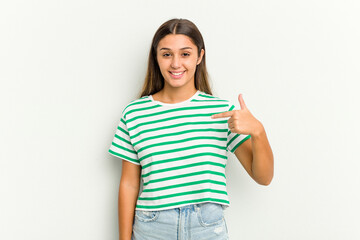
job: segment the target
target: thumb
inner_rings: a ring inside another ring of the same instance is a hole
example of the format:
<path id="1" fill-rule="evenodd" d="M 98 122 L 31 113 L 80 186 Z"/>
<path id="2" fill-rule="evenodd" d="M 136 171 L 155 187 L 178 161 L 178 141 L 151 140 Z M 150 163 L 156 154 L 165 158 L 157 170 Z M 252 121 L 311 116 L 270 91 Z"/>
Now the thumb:
<path id="1" fill-rule="evenodd" d="M 246 106 L 242 96 L 242 94 L 239 94 L 238 98 L 240 105 L 241 109 L 247 109 L 247 106 Z"/>

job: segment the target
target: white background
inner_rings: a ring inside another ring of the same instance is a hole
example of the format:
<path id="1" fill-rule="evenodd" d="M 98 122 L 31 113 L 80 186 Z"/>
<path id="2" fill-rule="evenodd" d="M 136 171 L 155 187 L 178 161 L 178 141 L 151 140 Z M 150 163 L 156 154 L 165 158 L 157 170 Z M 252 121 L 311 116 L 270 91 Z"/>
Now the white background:
<path id="1" fill-rule="evenodd" d="M 354 0 L 330 0 L 216 1 L 212 0 L 192 1 L 153 0 L 149 1 L 40 0 L 26 1 L 14 0 L 0 3 L 0 147 L 0 240 L 61 240 L 65 239 L 108 240 L 118 239 L 117 214 L 117 198 L 121 169 L 121 161 L 107 153 L 124 106 L 138 96 L 143 82 L 151 39 L 157 28 L 165 21 L 173 17 L 188 18 L 198 26 L 205 40 L 208 67 L 214 95 L 230 100 L 239 108 L 237 95 L 243 92 L 245 102 L 250 110 L 265 126 L 275 156 L 275 176 L 270 186 L 257 185 L 247 174 L 234 155 L 230 155 L 227 168 L 228 188 L 231 204 L 225 214 L 231 240 L 247 240 L 360 239 L 359 221 L 360 211 L 359 103 L 360 57 L 360 3 Z"/>

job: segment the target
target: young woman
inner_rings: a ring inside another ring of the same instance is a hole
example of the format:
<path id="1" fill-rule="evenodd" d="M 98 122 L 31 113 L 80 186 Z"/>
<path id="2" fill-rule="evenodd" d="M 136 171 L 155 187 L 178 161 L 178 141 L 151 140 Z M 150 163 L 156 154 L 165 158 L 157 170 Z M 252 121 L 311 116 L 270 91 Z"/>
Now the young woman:
<path id="1" fill-rule="evenodd" d="M 273 178 L 273 155 L 263 125 L 248 110 L 241 95 L 238 96 L 241 109 L 235 110 L 233 105 L 227 100 L 212 95 L 208 81 L 205 58 L 205 45 L 201 34 L 198 29 L 191 21 L 184 19 L 172 19 L 162 24 L 154 35 L 149 55 L 147 73 L 141 95 L 125 107 L 113 141 L 108 152 L 122 159 L 122 173 L 119 190 L 119 220 L 120 240 L 150 240 L 205 239 L 229 239 L 223 210 L 230 205 L 226 189 L 225 169 L 228 151 L 235 154 L 249 175 L 259 184 L 268 185 Z M 140 181 L 143 181 L 143 188 L 139 197 Z"/>

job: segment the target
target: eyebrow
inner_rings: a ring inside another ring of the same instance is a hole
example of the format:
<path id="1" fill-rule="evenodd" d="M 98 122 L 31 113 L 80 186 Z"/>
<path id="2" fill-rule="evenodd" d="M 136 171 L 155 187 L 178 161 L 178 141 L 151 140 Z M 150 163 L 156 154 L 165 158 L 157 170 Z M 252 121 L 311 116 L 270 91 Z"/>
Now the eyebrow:
<path id="1" fill-rule="evenodd" d="M 181 48 L 180 50 L 191 49 L 193 48 L 190 47 L 183 47 L 185 48 Z M 160 51 L 163 50 L 172 50 L 169 48 L 161 48 Z"/>

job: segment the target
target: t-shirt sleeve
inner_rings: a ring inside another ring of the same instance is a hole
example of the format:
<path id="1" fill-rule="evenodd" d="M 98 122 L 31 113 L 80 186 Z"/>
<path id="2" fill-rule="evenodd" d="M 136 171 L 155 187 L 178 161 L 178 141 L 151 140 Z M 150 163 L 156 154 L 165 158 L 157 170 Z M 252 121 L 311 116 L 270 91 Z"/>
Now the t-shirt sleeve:
<path id="1" fill-rule="evenodd" d="M 125 116 L 124 111 L 123 112 L 123 113 L 119 123 L 116 130 L 115 135 L 108 151 L 111 154 L 117 157 L 135 164 L 140 165 L 140 161 L 139 161 L 137 153 L 134 148 L 132 144 L 124 116 Z"/>
<path id="2" fill-rule="evenodd" d="M 233 133 L 230 130 L 228 126 L 227 141 L 227 148 L 230 152 L 234 153 L 237 148 L 244 142 L 251 137 L 250 135 Z M 230 104 L 230 107 L 228 111 L 232 111 L 235 107 L 234 105 Z"/>

